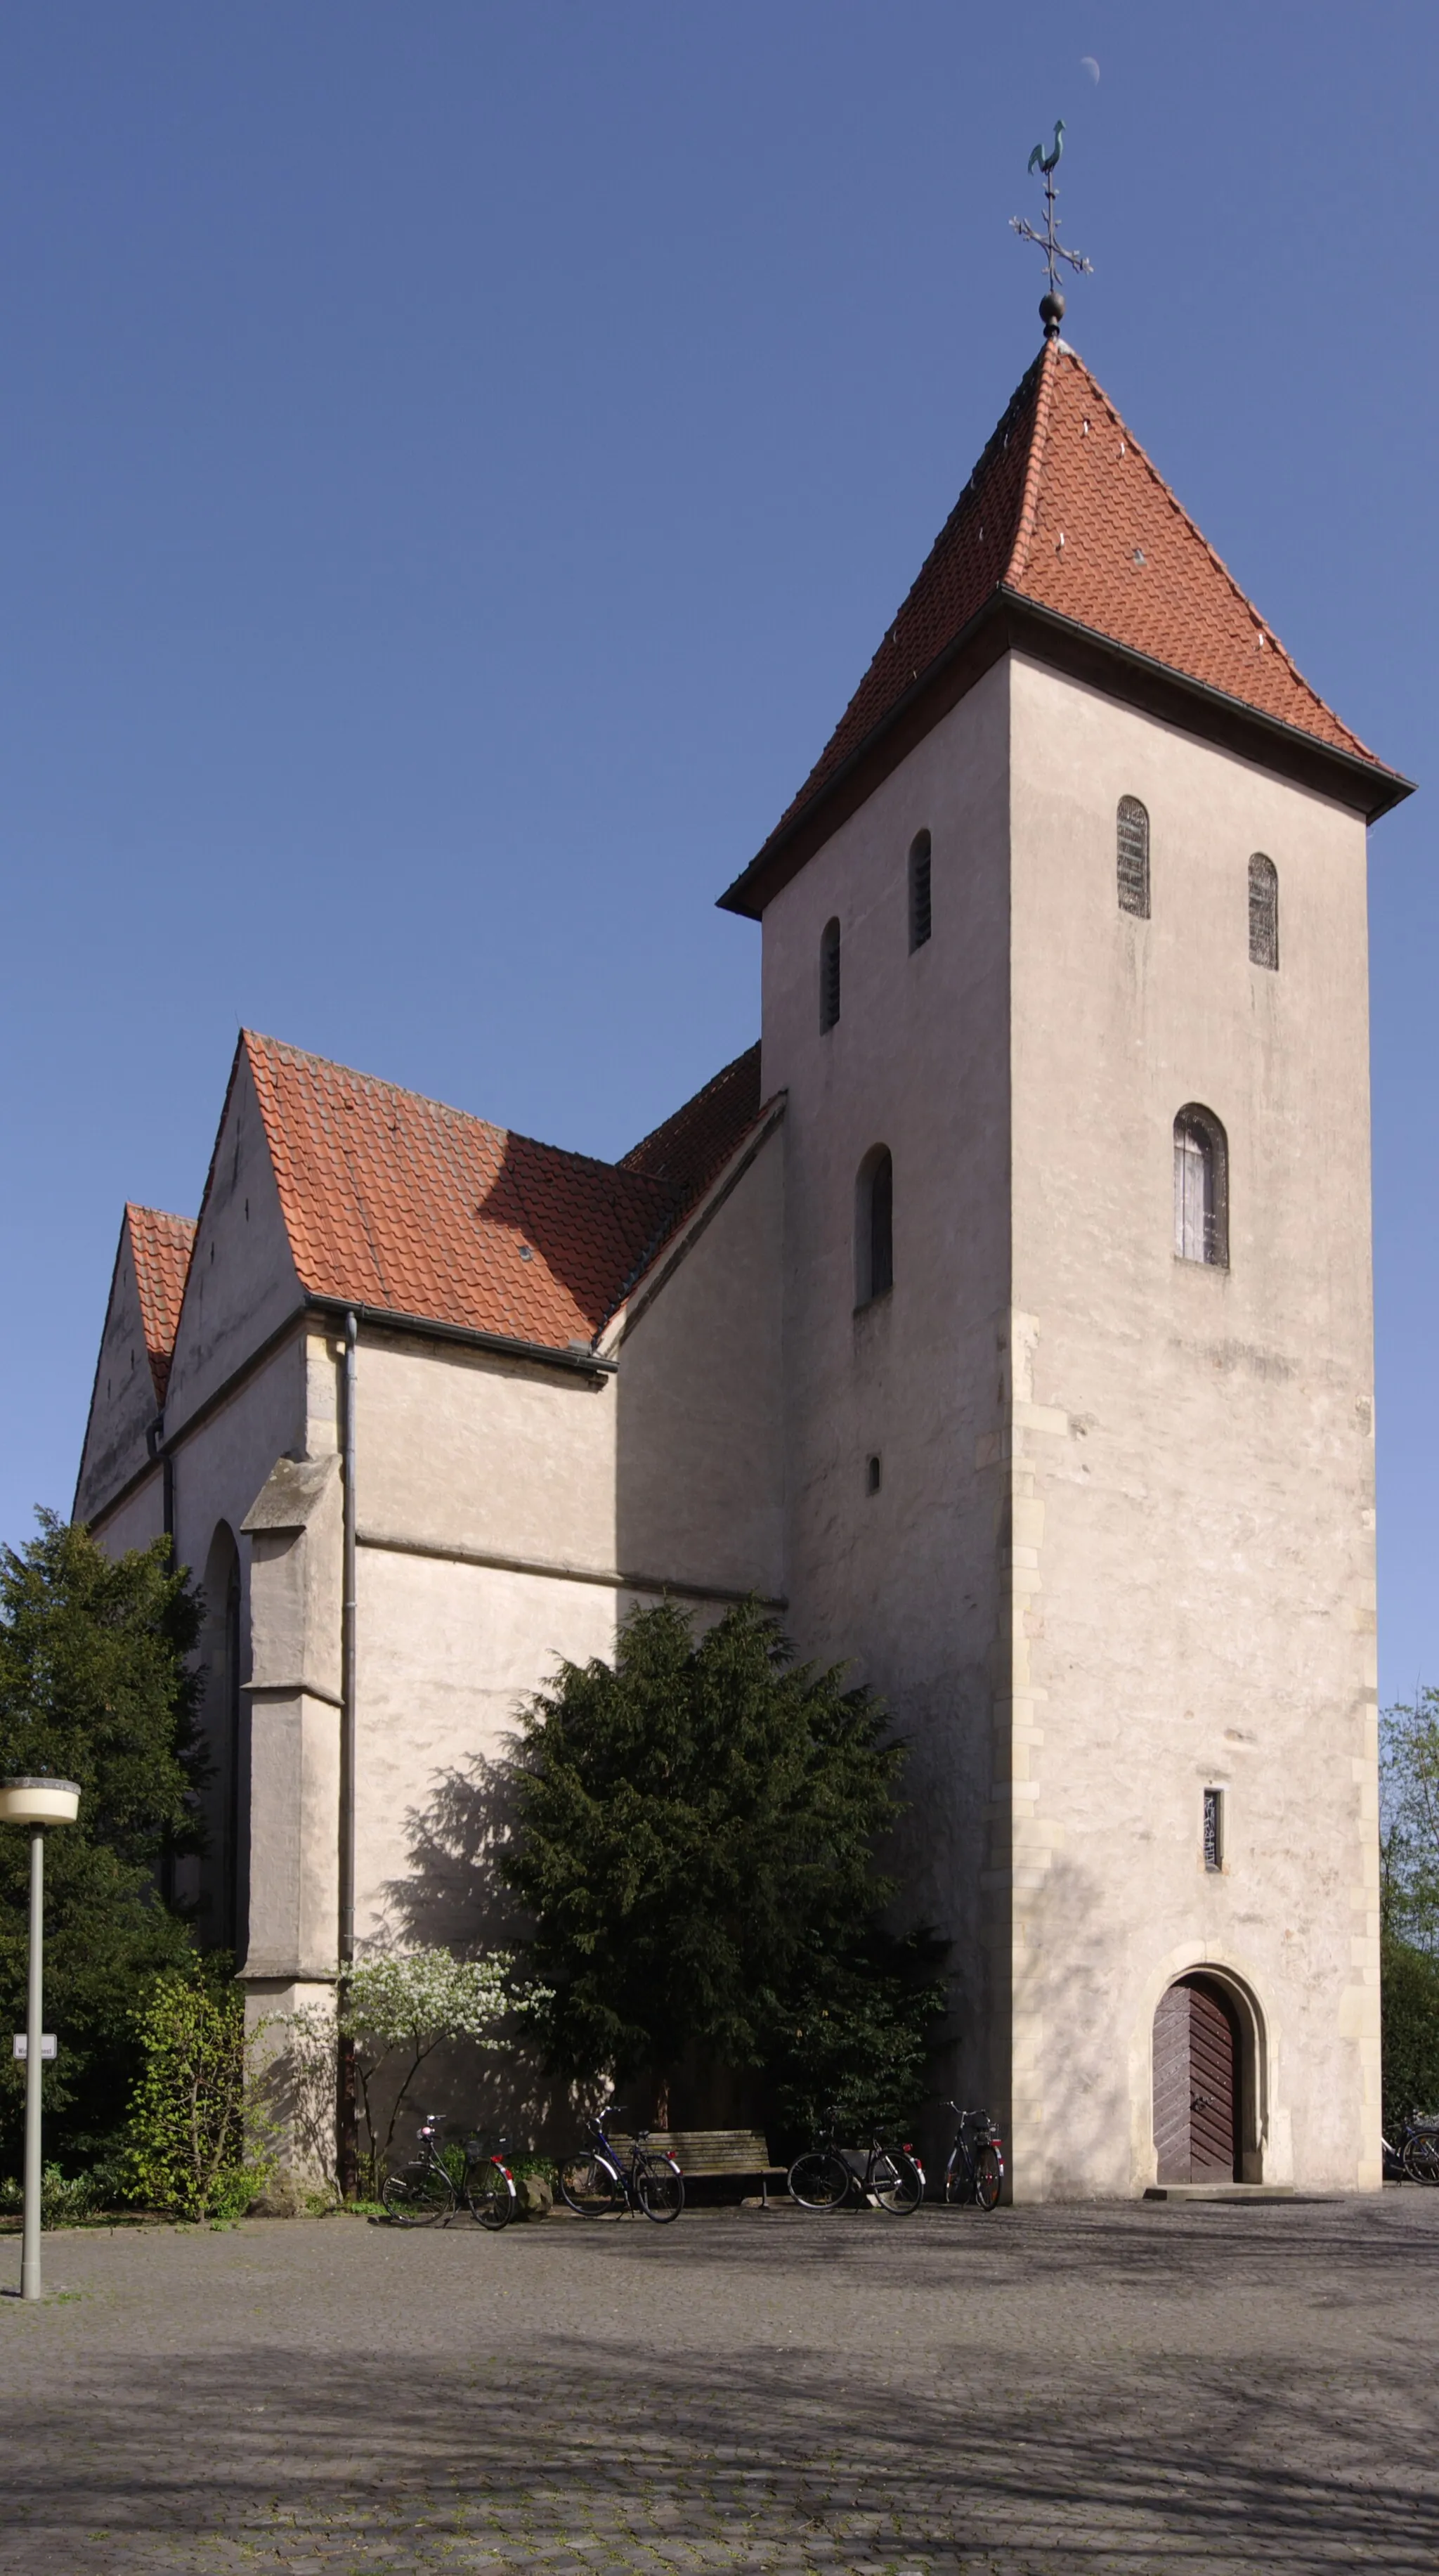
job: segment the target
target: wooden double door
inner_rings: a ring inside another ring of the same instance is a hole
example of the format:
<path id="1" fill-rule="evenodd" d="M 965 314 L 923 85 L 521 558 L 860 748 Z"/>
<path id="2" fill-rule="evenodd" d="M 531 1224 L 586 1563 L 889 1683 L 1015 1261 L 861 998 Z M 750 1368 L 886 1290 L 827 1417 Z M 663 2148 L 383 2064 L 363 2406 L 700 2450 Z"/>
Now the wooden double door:
<path id="1" fill-rule="evenodd" d="M 1240 2031 L 1234 2007 L 1218 1983 L 1196 1974 L 1178 1980 L 1164 1995 L 1156 2012 L 1153 2037 L 1153 2122 L 1160 2183 L 1233 2181 L 1241 2178 L 1242 2128 Z"/>

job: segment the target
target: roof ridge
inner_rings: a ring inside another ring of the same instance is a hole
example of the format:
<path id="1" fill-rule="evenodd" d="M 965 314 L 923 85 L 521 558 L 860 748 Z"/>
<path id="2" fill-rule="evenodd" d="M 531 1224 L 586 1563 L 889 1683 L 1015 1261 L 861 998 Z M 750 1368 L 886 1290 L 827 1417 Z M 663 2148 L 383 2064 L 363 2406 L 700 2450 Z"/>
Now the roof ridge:
<path id="1" fill-rule="evenodd" d="M 1058 359 L 1057 346 L 1046 341 L 1036 364 L 1040 372 L 1030 436 L 1030 448 L 1009 562 L 1000 579 L 1001 585 L 1017 585 L 1021 566 L 1027 565 L 1035 527 L 1043 465 L 1047 450 L 1053 383 Z"/>
<path id="2" fill-rule="evenodd" d="M 186 1229 L 192 1237 L 198 1220 L 177 1213 L 157 1208 L 144 1203 L 127 1200 L 123 1203 L 126 1218 L 139 1217 Z"/>
<path id="3" fill-rule="evenodd" d="M 242 1043 L 293 1063 L 314 1066 L 380 1092 L 388 1093 L 476 1129 L 480 1128 L 496 1140 L 531 1147 L 543 1154 L 558 1157 L 579 1168 L 607 1173 L 624 1168 L 623 1163 L 584 1153 L 499 1123 L 429 1094 L 286 1042 L 243 1027 L 241 1034 Z M 648 1178 L 642 1172 L 629 1177 Z"/>
<path id="4" fill-rule="evenodd" d="M 625 1154 L 617 1158 L 616 1168 L 627 1170 L 643 1169 L 636 1159 L 684 1115 L 699 1108 L 759 1050 L 760 1041 L 756 1040 L 716 1072 L 700 1089 L 638 1140 Z"/>
<path id="5" fill-rule="evenodd" d="M 1106 411 L 1112 423 L 1181 523 L 1188 536 L 1196 543 L 1225 582 L 1237 604 L 1267 639 L 1267 645 L 1281 657 L 1296 684 L 1330 717 L 1364 758 L 1377 763 L 1379 756 L 1370 749 L 1305 676 L 1278 635 L 1182 502 L 1077 351 L 1067 347 L 1062 352 Z"/>
<path id="6" fill-rule="evenodd" d="M 1025 371 L 975 463 L 966 482 L 931 545 L 882 638 L 881 647 L 893 637 L 903 611 L 921 587 L 926 575 L 941 553 L 965 511 L 978 498 L 978 487 L 992 461 L 1007 448 L 1009 433 L 1029 400 L 1032 381 L 1044 365 L 1047 346 Z"/>
<path id="7" fill-rule="evenodd" d="M 128 1238 L 143 1338 L 157 1402 L 163 1406 L 198 1226 L 194 1220 L 126 1200 L 120 1242 Z"/>

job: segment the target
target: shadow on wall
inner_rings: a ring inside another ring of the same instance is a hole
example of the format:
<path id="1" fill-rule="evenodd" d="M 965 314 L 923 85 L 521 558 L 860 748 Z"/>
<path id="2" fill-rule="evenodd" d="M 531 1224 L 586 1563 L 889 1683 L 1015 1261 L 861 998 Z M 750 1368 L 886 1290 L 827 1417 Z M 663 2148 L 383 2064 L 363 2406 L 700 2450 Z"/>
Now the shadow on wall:
<path id="1" fill-rule="evenodd" d="M 514 1809 L 509 1762 L 476 1754 L 462 1766 L 438 1774 L 426 1805 L 409 1809 L 404 1822 L 408 1861 L 404 1873 L 386 1883 L 383 1897 L 397 1948 L 438 1947 L 464 1957 L 511 1947 L 524 1931 L 524 1918 L 498 1872 L 498 1855 L 511 1827 Z"/>
<path id="2" fill-rule="evenodd" d="M 498 1857 L 513 1815 L 513 1787 L 508 1762 L 475 1755 L 462 1767 L 439 1774 L 426 1805 L 409 1810 L 404 1824 L 409 1866 L 384 1888 L 392 1945 L 401 1952 L 436 1947 L 463 1959 L 518 1947 L 527 1920 L 499 1876 Z M 544 2153 L 560 2153 L 575 2142 L 575 2099 L 569 2088 L 544 2073 L 534 2048 L 516 2031 L 495 2051 L 467 2041 L 438 2046 L 410 2085 L 396 2137 L 396 2154 L 409 2152 L 412 2111 L 434 2111 L 459 2125 L 502 2132 L 515 2144 Z M 373 2092 L 382 2132 L 405 2070 L 398 2062 L 383 2070 Z"/>
<path id="3" fill-rule="evenodd" d="M 1085 2199 L 1097 2192 L 1126 2194 L 1130 2187 L 1132 2113 L 1129 2088 L 1128 2028 L 1116 2011 L 1116 1994 L 1094 1965 L 1093 1928 L 1104 1921 L 1103 1890 L 1095 1875 L 1058 1851 L 1032 1897 L 1035 1938 L 1012 1954 L 1015 2031 L 1025 2022 L 1039 2033 L 1038 2063 L 1045 2069 L 1045 2099 L 1036 2152 L 1014 2142 L 1015 2187 L 1022 2198 Z M 1097 2066 L 1093 2054 L 1093 2033 L 1108 2032 L 1109 2055 Z M 1076 2034 L 1072 2055 L 1064 2057 L 1067 2033 Z M 1031 2061 L 1031 2049 L 1016 2049 L 1016 2062 Z"/>
<path id="4" fill-rule="evenodd" d="M 997 2110 L 990 2050 L 994 1957 L 986 1943 L 979 1873 L 954 1871 L 950 1856 L 982 1845 L 982 1826 L 977 1825 L 991 1794 L 989 1683 L 982 1666 L 954 1667 L 902 1694 L 883 1694 L 894 1733 L 906 1746 L 907 1759 L 900 1786 L 907 1806 L 878 1855 L 880 1867 L 899 1882 L 889 1921 L 898 1934 L 925 1924 L 948 1946 L 940 1971 L 948 1996 L 947 2014 L 931 2035 L 928 2097 L 917 2119 L 916 2137 L 927 2163 L 942 2172 L 955 2131 L 949 2101 Z"/>
<path id="5" fill-rule="evenodd" d="M 227 1949 L 242 1961 L 248 1944 L 249 1804 L 247 1709 L 242 1687 L 248 1670 L 240 1558 L 236 1540 L 227 1522 L 216 1525 L 206 1560 L 202 1588 L 205 1616 L 198 1646 L 205 1687 L 199 1720 L 209 1766 L 200 1801 L 205 1845 L 197 1863 L 181 1864 L 186 1876 L 177 1882 L 177 1895 L 197 1902 L 196 1925 L 202 1947 Z"/>

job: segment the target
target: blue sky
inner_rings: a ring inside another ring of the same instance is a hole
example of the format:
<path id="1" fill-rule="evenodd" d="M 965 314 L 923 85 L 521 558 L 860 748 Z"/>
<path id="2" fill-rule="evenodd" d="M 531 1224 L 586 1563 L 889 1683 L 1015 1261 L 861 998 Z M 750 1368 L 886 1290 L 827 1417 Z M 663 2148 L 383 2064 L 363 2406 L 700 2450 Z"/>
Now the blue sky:
<path id="1" fill-rule="evenodd" d="M 920 0 L 728 0 L 719 5 L 254 0 L 244 9 L 54 0 L 0 19 L 0 578 L 0 836 L 7 1234 L 0 1535 L 23 1536 L 35 1500 L 68 1505 L 122 1199 L 194 1211 L 240 1020 L 546 1137 L 604 1155 L 621 1151 L 755 1034 L 758 935 L 711 906 L 803 778 L 1036 344 L 1037 261 L 1006 230 L 1038 198 L 1024 161 L 1063 114 L 1066 233 L 1096 264 L 1071 297 L 1068 334 L 1321 693 L 1392 763 L 1432 779 L 1436 574 L 1431 178 L 1439 29 L 1433 7 L 1029 0 L 1022 13 Z M 1439 1677 L 1439 1393 L 1432 1355 L 1439 1157 L 1432 991 L 1439 954 L 1432 791 L 1377 828 L 1372 842 L 1382 1689 Z"/>

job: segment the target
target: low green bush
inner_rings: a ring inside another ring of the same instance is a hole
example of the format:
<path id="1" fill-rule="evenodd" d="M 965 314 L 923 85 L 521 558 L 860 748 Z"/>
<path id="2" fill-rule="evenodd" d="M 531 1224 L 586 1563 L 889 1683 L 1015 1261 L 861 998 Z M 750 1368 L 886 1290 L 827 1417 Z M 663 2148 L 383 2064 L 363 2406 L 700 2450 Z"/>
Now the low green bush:
<path id="1" fill-rule="evenodd" d="M 264 2188 L 274 2164 L 258 2110 L 250 2060 L 256 2039 L 245 2040 L 243 1991 L 232 1981 L 216 1982 L 198 1968 L 160 1976 L 136 2022 L 143 2063 L 133 2099 L 127 2146 L 127 2197 L 150 2207 L 189 2220 L 231 2220 L 241 2215 Z"/>
<path id="2" fill-rule="evenodd" d="M 41 2223 L 45 2230 L 81 2223 L 105 2204 L 99 2177 L 90 2173 L 67 2178 L 58 2166 L 48 2163 L 42 2170 Z M 19 2217 L 23 2212 L 24 2198 L 22 2182 L 12 2177 L 0 2183 L 0 2215 Z"/>

